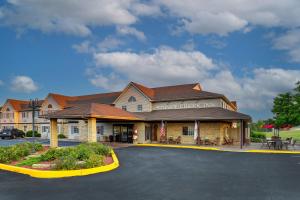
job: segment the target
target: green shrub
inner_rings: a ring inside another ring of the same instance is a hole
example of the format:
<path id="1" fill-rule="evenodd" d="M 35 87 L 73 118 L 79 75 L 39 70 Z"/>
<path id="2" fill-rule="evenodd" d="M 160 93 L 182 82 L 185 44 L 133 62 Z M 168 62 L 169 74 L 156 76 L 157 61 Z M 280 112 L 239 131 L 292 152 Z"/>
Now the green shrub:
<path id="1" fill-rule="evenodd" d="M 81 161 L 84 160 L 88 159 L 93 153 L 94 155 L 94 152 L 92 148 L 89 148 L 89 146 L 81 144 L 82 145 L 78 145 L 75 149 L 76 158 Z"/>
<path id="2" fill-rule="evenodd" d="M 26 137 L 32 137 L 32 135 L 33 131 L 31 130 L 26 132 Z M 34 136 L 37 137 L 41 137 L 41 134 L 36 131 L 34 131 Z"/>
<path id="3" fill-rule="evenodd" d="M 104 156 L 108 156 L 111 152 L 111 148 L 102 144 L 96 143 L 90 143 L 92 144 L 84 143 L 86 144 L 81 144 L 77 146 L 73 147 L 50 149 L 46 152 L 40 156 L 40 160 L 43 161 L 55 161 L 56 167 L 56 169 L 62 170 L 66 170 L 84 168 L 90 168 L 99 166 L 103 165 L 104 161 Z"/>
<path id="4" fill-rule="evenodd" d="M 101 166 L 104 164 L 104 157 L 100 155 L 94 154 L 93 154 L 86 160 L 85 161 L 85 162 L 83 166 L 83 168 L 91 168 Z"/>
<path id="5" fill-rule="evenodd" d="M 252 138 L 251 136 L 251 142 L 258 143 L 262 142 L 262 139 L 260 138 Z"/>
<path id="6" fill-rule="evenodd" d="M 255 138 L 266 139 L 266 134 L 258 132 L 251 132 L 250 136 L 251 138 Z"/>
<path id="7" fill-rule="evenodd" d="M 9 153 L 10 153 L 9 151 L 9 147 L 0 147 L 0 163 L 7 163 L 11 161 L 11 158 Z"/>
<path id="8" fill-rule="evenodd" d="M 78 168 L 77 162 L 76 158 L 75 158 L 71 156 L 65 156 L 67 157 L 62 157 L 56 160 L 55 162 L 56 166 L 55 168 L 61 170 L 73 170 Z"/>
<path id="9" fill-rule="evenodd" d="M 89 146 L 93 151 L 94 152 L 99 155 L 108 156 L 109 156 L 111 152 L 111 148 L 108 146 L 98 143 L 90 143 L 86 144 L 83 144 Z"/>
<path id="10" fill-rule="evenodd" d="M 41 161 L 51 161 L 56 159 L 57 158 L 56 155 L 56 149 L 50 149 L 46 152 L 44 153 L 39 157 L 41 157 Z"/>
<path id="11" fill-rule="evenodd" d="M 60 133 L 59 135 L 58 133 L 58 138 L 61 139 L 67 138 L 64 134 Z"/>
<path id="12" fill-rule="evenodd" d="M 22 144 L 17 144 L 12 146 L 6 147 L 0 147 L 0 163 L 7 163 L 18 160 L 27 156 L 34 152 L 42 150 L 42 145 L 38 143 L 20 143 Z"/>

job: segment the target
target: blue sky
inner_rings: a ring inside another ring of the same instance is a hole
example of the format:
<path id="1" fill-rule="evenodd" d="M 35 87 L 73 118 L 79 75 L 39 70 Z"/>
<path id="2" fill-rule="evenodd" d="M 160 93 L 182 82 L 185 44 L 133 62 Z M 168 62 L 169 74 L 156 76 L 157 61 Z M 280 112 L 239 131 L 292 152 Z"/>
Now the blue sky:
<path id="1" fill-rule="evenodd" d="M 68 95 L 78 95 L 119 90 L 125 87 L 129 81 L 134 81 L 150 86 L 170 85 L 184 83 L 199 82 L 205 90 L 222 93 L 233 100 L 237 100 L 240 111 L 250 114 L 256 119 L 271 117 L 272 100 L 276 94 L 290 90 L 300 78 L 300 20 L 300 2 L 295 0 L 280 1 L 268 0 L 260 4 L 255 1 L 245 0 L 237 2 L 229 0 L 219 1 L 196 1 L 164 0 L 142 1 L 135 0 L 113 1 L 73 1 L 69 0 L 61 1 L 16 0 L 6 1 L 0 0 L 0 103 L 4 103 L 7 98 L 27 99 L 36 97 L 43 98 L 51 91 Z"/>

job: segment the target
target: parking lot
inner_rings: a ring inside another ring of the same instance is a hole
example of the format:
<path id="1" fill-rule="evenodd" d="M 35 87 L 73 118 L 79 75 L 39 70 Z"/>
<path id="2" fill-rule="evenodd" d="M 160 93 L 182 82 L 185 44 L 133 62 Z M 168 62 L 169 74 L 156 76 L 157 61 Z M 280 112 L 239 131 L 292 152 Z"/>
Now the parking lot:
<path id="1" fill-rule="evenodd" d="M 239 153 L 231 152 L 202 151 L 189 149 L 155 148 L 150 147 L 128 147 L 115 150 L 120 162 L 120 167 L 114 171 L 82 177 L 78 177 L 59 179 L 37 179 L 24 175 L 4 171 L 0 171 L 0 200 L 23 199 L 57 200 L 62 199 L 126 199 L 130 200 L 137 199 L 147 199 L 151 200 L 156 199 L 213 199 L 244 200 L 248 199 L 259 200 L 278 200 L 282 199 L 299 200 L 300 196 L 299 184 L 300 170 L 300 156 L 294 155 L 270 154 Z"/>

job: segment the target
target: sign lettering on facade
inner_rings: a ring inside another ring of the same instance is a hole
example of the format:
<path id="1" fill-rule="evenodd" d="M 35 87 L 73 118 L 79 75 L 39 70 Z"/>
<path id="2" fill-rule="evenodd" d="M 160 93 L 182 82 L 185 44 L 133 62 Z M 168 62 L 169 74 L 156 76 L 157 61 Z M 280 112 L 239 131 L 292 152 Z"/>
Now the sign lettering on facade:
<path id="1" fill-rule="evenodd" d="M 179 104 L 171 104 L 155 105 L 154 108 L 156 110 L 161 110 L 174 109 L 178 109 L 195 108 L 200 108 L 215 107 L 215 104 L 213 103 L 181 103 Z"/>

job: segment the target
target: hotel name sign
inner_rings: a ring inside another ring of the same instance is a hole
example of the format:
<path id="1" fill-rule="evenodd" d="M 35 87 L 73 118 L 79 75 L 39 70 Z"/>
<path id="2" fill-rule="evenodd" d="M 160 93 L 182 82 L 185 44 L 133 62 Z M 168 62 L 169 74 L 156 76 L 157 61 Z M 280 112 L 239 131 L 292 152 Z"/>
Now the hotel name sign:
<path id="1" fill-rule="evenodd" d="M 179 109 L 196 108 L 202 108 L 215 107 L 217 106 L 213 103 L 202 103 L 198 102 L 200 103 L 188 103 L 172 104 L 166 104 L 158 105 L 154 105 L 154 110 L 162 110 L 175 109 Z"/>

